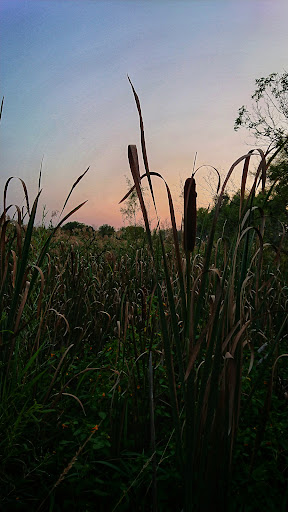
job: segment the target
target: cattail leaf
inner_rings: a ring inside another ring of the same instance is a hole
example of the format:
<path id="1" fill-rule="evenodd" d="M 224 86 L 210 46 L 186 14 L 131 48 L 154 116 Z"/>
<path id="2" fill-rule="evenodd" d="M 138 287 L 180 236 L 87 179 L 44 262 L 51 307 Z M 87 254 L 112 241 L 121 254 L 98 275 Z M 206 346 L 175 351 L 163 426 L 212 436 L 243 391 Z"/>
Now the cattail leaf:
<path id="1" fill-rule="evenodd" d="M 4 97 L 3 95 L 1 103 L 0 116 L 0 121 L 2 117 L 3 106 L 4 102 Z"/>
<path id="2" fill-rule="evenodd" d="M 66 325 L 66 329 L 63 335 L 64 337 L 70 329 L 69 323 L 65 316 L 65 315 L 62 314 L 57 311 L 53 308 L 50 308 L 49 311 L 51 311 L 55 313 L 58 317 L 63 319 Z"/>
<path id="3" fill-rule="evenodd" d="M 79 176 L 72 186 L 70 191 L 64 203 L 60 216 L 60 218 L 62 214 L 74 189 L 77 185 L 79 183 L 89 170 L 90 168 L 90 166 L 89 166 L 82 175 Z"/>
<path id="4" fill-rule="evenodd" d="M 185 181 L 184 192 L 184 248 L 186 252 L 190 251 L 191 252 L 194 250 L 196 238 L 196 221 L 197 217 L 196 200 L 197 195 L 196 190 L 196 183 L 194 177 L 190 177 Z"/>
<path id="5" fill-rule="evenodd" d="M 21 291 L 25 281 L 27 270 L 27 266 L 30 249 L 31 240 L 33 232 L 33 228 L 37 209 L 38 202 L 41 190 L 37 195 L 33 204 L 26 231 L 25 236 L 20 262 L 17 266 L 17 270 L 15 282 L 15 287 L 12 302 L 11 308 L 8 317 L 8 328 L 13 330 L 14 326 L 14 319 L 16 314 L 18 301 L 21 294 Z M 31 284 L 30 286 L 29 293 L 31 292 Z"/>
<path id="6" fill-rule="evenodd" d="M 4 191 L 4 196 L 3 205 L 4 215 L 7 210 L 6 207 L 7 193 L 9 184 L 12 179 L 17 179 L 21 182 L 23 189 L 26 202 L 27 210 L 28 214 L 30 215 L 29 201 L 27 188 L 25 183 L 21 178 L 11 176 L 13 177 L 8 178 L 8 179 L 5 184 Z M 39 196 L 40 192 L 40 190 L 38 193 Z"/>
<path id="7" fill-rule="evenodd" d="M 64 393 L 63 391 L 62 395 L 69 396 L 73 398 L 78 402 L 82 409 L 84 415 L 86 416 L 86 413 L 83 405 L 81 401 L 76 395 L 69 393 Z"/>
<path id="8" fill-rule="evenodd" d="M 151 235 L 149 237 L 150 229 L 149 222 L 146 208 L 143 197 L 142 191 L 140 185 L 140 180 L 141 182 L 139 167 L 137 148 L 136 145 L 128 145 L 128 158 L 132 175 L 136 189 L 144 221 L 146 230 L 149 239 L 150 247 L 152 249 L 152 241 L 150 241 Z"/>
<path id="9" fill-rule="evenodd" d="M 251 157 L 253 152 L 253 150 L 251 150 L 250 152 L 249 150 L 248 156 L 245 158 L 244 163 L 242 175 L 241 185 L 240 198 L 239 217 L 240 219 L 241 217 L 242 207 L 244 200 L 246 184 L 248 173 L 249 166 Z"/>
<path id="10" fill-rule="evenodd" d="M 210 167 L 208 168 L 212 168 L 216 173 L 218 177 L 218 182 L 216 191 L 216 195 L 217 195 L 220 189 L 221 183 L 221 177 L 219 171 L 215 167 L 208 164 L 204 164 L 200 166 L 193 172 L 192 176 L 195 177 L 196 174 L 200 169 Z"/>
<path id="11" fill-rule="evenodd" d="M 143 118 L 142 115 L 140 102 L 139 98 L 129 77 L 128 75 L 128 79 L 132 89 L 134 96 L 139 116 L 140 127 L 141 139 L 141 143 L 142 155 L 145 169 L 147 174 L 149 186 L 155 210 L 157 217 L 158 217 L 156 204 L 150 173 L 148 162 L 146 147 Z M 139 172 L 139 176 L 140 178 L 140 174 Z"/>
<path id="12" fill-rule="evenodd" d="M 59 362 L 54 374 L 47 392 L 43 400 L 43 404 L 46 403 L 46 402 L 50 395 L 55 381 L 62 365 L 65 358 L 67 354 L 74 345 L 75 344 L 70 344 L 68 348 L 65 351 L 61 358 L 60 362 Z"/>
<path id="13" fill-rule="evenodd" d="M 155 176 L 159 178 L 164 181 L 167 193 L 172 228 L 174 245 L 176 256 L 180 287 L 182 304 L 183 313 L 183 317 L 186 318 L 186 304 L 183 275 L 182 264 L 180 252 L 178 237 L 175 214 L 172 197 L 169 186 L 166 181 L 161 174 L 153 171 L 150 172 L 150 176 Z M 126 200 L 129 196 L 135 189 L 137 185 L 134 185 L 127 193 L 122 199 L 119 204 Z M 140 177 L 140 183 L 143 178 L 147 177 L 147 172 Z"/>
<path id="14" fill-rule="evenodd" d="M 166 280 L 167 291 L 169 306 L 171 317 L 171 321 L 173 334 L 175 343 L 179 369 L 180 377 L 181 382 L 184 383 L 184 376 L 183 363 L 181 351 L 181 342 L 180 338 L 177 318 L 175 304 L 175 300 L 171 284 L 167 262 L 163 240 L 161 232 L 160 233 L 160 239 L 162 252 L 163 264 Z"/>
<path id="15" fill-rule="evenodd" d="M 41 162 L 39 173 L 38 186 L 38 192 L 40 191 L 41 187 L 42 172 L 43 162 L 44 157 L 43 155 Z"/>

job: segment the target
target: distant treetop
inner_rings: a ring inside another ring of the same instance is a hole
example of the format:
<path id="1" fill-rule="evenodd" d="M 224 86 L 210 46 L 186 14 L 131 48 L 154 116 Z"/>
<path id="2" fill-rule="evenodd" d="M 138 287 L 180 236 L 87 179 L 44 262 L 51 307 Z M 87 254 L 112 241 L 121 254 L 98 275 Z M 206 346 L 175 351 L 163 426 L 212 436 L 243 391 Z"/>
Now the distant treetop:
<path id="1" fill-rule="evenodd" d="M 263 77 L 255 80 L 256 89 L 251 98 L 253 101 L 251 111 L 244 105 L 238 110 L 238 116 L 235 121 L 234 128 L 236 131 L 242 127 L 246 128 L 259 140 L 268 144 L 268 148 L 269 152 L 281 147 L 288 148 L 288 72 L 283 72 L 282 74 L 276 73 L 272 73 L 267 77 Z"/>
<path id="2" fill-rule="evenodd" d="M 98 233 L 103 237 L 107 235 L 108 236 L 110 236 L 114 234 L 115 233 L 115 229 L 114 227 L 107 224 L 104 224 L 98 228 Z"/>
<path id="3" fill-rule="evenodd" d="M 77 229 L 87 229 L 95 231 L 93 230 L 95 229 L 91 227 L 93 226 L 89 226 L 83 223 L 81 223 L 77 221 L 71 221 L 63 225 L 61 229 L 66 231 L 70 231 L 71 232 Z"/>

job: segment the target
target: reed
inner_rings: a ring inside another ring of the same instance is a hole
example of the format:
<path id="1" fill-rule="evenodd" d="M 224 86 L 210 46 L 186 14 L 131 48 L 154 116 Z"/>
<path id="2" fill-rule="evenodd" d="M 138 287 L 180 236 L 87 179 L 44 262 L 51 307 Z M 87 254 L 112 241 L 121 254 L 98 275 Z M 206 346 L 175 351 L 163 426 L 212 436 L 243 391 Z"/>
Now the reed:
<path id="1" fill-rule="evenodd" d="M 286 420 L 286 400 L 282 388 L 286 378 L 287 284 L 286 236 L 282 228 L 277 246 L 268 243 L 265 234 L 266 208 L 273 190 L 265 187 L 267 164 L 261 151 L 248 152 L 232 165 L 222 186 L 219 179 L 215 203 L 202 222 L 196 202 L 197 169 L 188 177 L 184 193 L 184 232 L 181 244 L 170 189 L 161 175 L 149 168 L 140 100 L 133 87 L 140 123 L 142 154 L 145 172 L 141 176 L 136 145 L 128 147 L 128 159 L 147 234 L 124 228 L 106 240 L 98 233 L 83 229 L 72 233 L 60 227 L 82 204 L 65 216 L 64 210 L 76 186 L 87 170 L 74 183 L 64 203 L 61 220 L 51 229 L 35 226 L 41 183 L 35 200 L 31 203 L 24 180 L 19 181 L 25 200 L 24 210 L 8 204 L 9 180 L 4 188 L 4 204 L 0 219 L 0 300 L 1 308 L 0 421 L 2 436 L 0 443 L 0 466 L 1 504 L 3 509 L 64 510 L 126 510 L 191 511 L 215 509 L 233 511 L 285 508 L 287 461 L 283 426 Z M 161 231 L 154 189 L 155 179 L 164 184 L 171 220 L 171 230 Z M 227 201 L 226 186 L 237 165 L 244 165 L 239 193 L 234 203 Z M 147 179 L 158 225 L 156 231 L 151 229 L 142 184 Z M 251 189 L 247 192 L 247 176 L 252 162 L 259 162 Z M 231 230 L 227 208 L 237 212 L 235 224 Z M 261 182 L 261 193 L 256 193 Z"/>
<path id="2" fill-rule="evenodd" d="M 264 233 L 263 210 L 253 205 L 258 181 L 262 183 L 263 204 L 267 195 L 265 188 L 267 164 L 262 150 L 253 150 L 236 160 L 228 171 L 217 200 L 211 228 L 205 251 L 195 267 L 193 254 L 196 236 L 196 185 L 194 175 L 186 180 L 184 190 L 184 233 L 183 240 L 186 262 L 180 257 L 172 198 L 166 183 L 177 262 L 177 273 L 173 288 L 164 245 L 160 231 L 164 285 L 159 275 L 159 261 L 154 257 L 151 239 L 151 232 L 144 200 L 139 183 L 147 176 L 156 214 L 157 210 L 152 181 L 153 176 L 163 178 L 149 169 L 144 132 L 144 126 L 139 99 L 132 85 L 140 120 L 142 154 L 146 173 L 140 176 L 136 146 L 129 146 L 128 152 L 134 187 L 137 192 L 144 220 L 153 262 L 154 281 L 157 292 L 160 319 L 177 452 L 178 467 L 185 484 L 184 511 L 217 509 L 226 510 L 231 506 L 230 484 L 232 476 L 233 453 L 245 398 L 241 392 L 244 368 L 244 351 L 250 350 L 250 373 L 254 362 L 254 332 L 264 332 L 270 348 L 265 365 L 272 365 L 279 346 L 283 343 L 284 328 L 287 324 L 287 314 L 283 314 L 278 299 L 273 319 L 267 324 L 263 308 L 275 300 L 274 291 L 267 290 L 270 280 L 263 265 Z M 224 265 L 215 267 L 213 253 L 221 248 L 221 238 L 215 246 L 215 232 L 226 186 L 234 170 L 240 162 L 244 162 L 241 185 L 239 219 Z M 259 154 L 260 160 L 250 192 L 246 198 L 246 182 L 251 158 Z M 254 453 L 256 453 L 263 438 L 263 428 L 257 437 Z M 165 314 L 163 306 L 164 297 L 168 297 L 169 313 Z M 176 387 L 178 378 L 181 384 L 179 394 Z M 180 398 L 184 406 L 184 412 L 179 406 Z M 248 397 L 250 401 L 257 384 Z M 266 400 L 266 413 L 270 407 Z"/>

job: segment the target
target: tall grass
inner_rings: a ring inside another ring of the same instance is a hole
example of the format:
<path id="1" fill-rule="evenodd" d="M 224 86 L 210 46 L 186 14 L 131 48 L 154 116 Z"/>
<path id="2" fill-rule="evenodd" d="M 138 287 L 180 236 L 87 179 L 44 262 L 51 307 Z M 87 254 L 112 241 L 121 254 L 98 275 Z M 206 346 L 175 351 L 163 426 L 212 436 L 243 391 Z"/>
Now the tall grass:
<path id="1" fill-rule="evenodd" d="M 266 444 L 267 436 L 272 441 L 270 412 L 276 401 L 282 411 L 283 397 L 277 402 L 277 378 L 286 376 L 287 288 L 281 236 L 278 248 L 265 242 L 265 205 L 270 192 L 265 186 L 266 164 L 263 152 L 249 152 L 232 165 L 222 186 L 220 182 L 208 240 L 196 229 L 197 168 L 188 179 L 185 192 L 183 245 L 179 240 L 172 198 L 168 185 L 160 174 L 150 170 L 145 142 L 144 127 L 139 99 L 133 88 L 140 121 L 141 145 L 145 173 L 141 176 L 136 145 L 128 147 L 128 159 L 142 211 L 147 236 L 136 239 L 128 230 L 104 241 L 98 234 L 84 231 L 69 236 L 60 227 L 80 205 L 67 215 L 52 230 L 35 226 L 41 183 L 32 207 L 25 183 L 20 180 L 26 203 L 24 210 L 6 203 L 11 179 L 5 185 L 3 210 L 0 219 L 1 286 L 0 293 L 1 314 L 0 421 L 2 436 L 0 443 L 0 502 L 4 510 L 96 510 L 104 511 L 207 510 L 274 510 L 281 502 L 277 487 L 270 502 L 264 488 L 272 492 L 274 484 L 272 473 L 276 470 L 280 491 L 285 488 L 287 458 L 283 452 L 284 437 L 278 448 Z M 243 164 L 238 220 L 233 236 L 227 239 L 224 227 L 217 236 L 222 202 L 228 181 L 236 166 Z M 154 180 L 161 180 L 166 189 L 172 229 L 166 234 L 161 230 L 154 190 Z M 151 230 L 141 185 L 147 179 L 158 224 L 157 230 Z M 245 192 L 250 161 L 260 160 L 251 191 Z M 271 474 L 266 475 L 265 454 L 272 455 Z M 254 200 L 260 182 L 262 186 L 262 206 Z M 71 194 L 86 170 L 74 184 L 64 203 L 63 211 Z M 280 420 L 276 430 L 280 437 L 283 428 Z"/>
<path id="2" fill-rule="evenodd" d="M 217 509 L 225 510 L 232 506 L 233 498 L 230 493 L 233 455 L 242 409 L 249 405 L 260 383 L 256 382 L 247 398 L 241 392 L 244 372 L 250 372 L 253 366 L 255 349 L 261 350 L 264 340 L 269 348 L 263 369 L 273 365 L 279 349 L 284 342 L 287 325 L 287 309 L 282 299 L 281 277 L 275 272 L 271 287 L 271 274 L 264 264 L 264 251 L 271 250 L 268 244 L 264 244 L 264 227 L 265 223 L 263 209 L 253 205 L 258 182 L 262 183 L 263 205 L 269 192 L 265 192 L 267 164 L 262 150 L 254 150 L 236 160 L 228 171 L 217 200 L 210 233 L 204 252 L 196 259 L 193 253 L 196 237 L 196 184 L 194 175 L 186 180 L 184 192 L 184 241 L 185 259 L 181 259 L 177 235 L 173 205 L 169 189 L 166 183 L 173 232 L 177 269 L 176 279 L 169 271 L 166 252 L 160 231 L 162 258 L 160 263 L 154 256 L 151 231 L 140 183 L 147 176 L 152 199 L 157 213 L 152 177 L 160 175 L 149 170 L 145 141 L 144 128 L 139 99 L 132 85 L 140 120 L 142 156 L 146 173 L 140 177 L 136 146 L 129 146 L 128 154 L 131 171 L 141 207 L 153 263 L 154 280 L 158 295 L 158 302 L 173 422 L 177 451 L 178 468 L 185 482 L 184 512 Z M 227 184 L 234 170 L 240 162 L 244 162 L 242 176 L 238 226 L 235 224 L 235 237 L 230 241 L 228 254 L 223 259 L 222 239 L 215 241 L 215 231 L 223 197 Z M 267 398 L 251 461 L 250 474 L 263 437 L 270 404 Z M 251 158 L 258 154 L 260 160 L 250 192 L 246 197 L 246 182 Z M 249 368 L 245 367 L 244 358 L 247 351 L 250 356 Z M 159 275 L 162 264 L 165 277 L 164 288 Z M 169 313 L 164 313 L 163 302 L 168 298 Z M 276 267 L 280 248 L 273 259 Z M 271 395 L 272 376 L 267 396 Z M 181 383 L 177 394 L 177 382 Z"/>

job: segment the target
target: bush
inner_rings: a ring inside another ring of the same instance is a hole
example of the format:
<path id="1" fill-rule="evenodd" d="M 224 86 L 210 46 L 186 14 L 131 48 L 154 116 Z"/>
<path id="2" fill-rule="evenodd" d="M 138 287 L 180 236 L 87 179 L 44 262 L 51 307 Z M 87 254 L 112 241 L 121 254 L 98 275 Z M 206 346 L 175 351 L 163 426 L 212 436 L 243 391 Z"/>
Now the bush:
<path id="1" fill-rule="evenodd" d="M 120 229 L 121 238 L 129 240 L 133 240 L 137 239 L 142 238 L 144 237 L 145 231 L 143 227 L 141 226 L 131 226 L 133 225 L 125 227 L 124 227 Z"/>
<path id="2" fill-rule="evenodd" d="M 66 231 L 70 231 L 71 232 L 77 229 L 82 229 L 86 228 L 93 229 L 93 228 L 77 221 L 73 221 L 66 223 L 62 228 L 62 230 Z"/>
<path id="3" fill-rule="evenodd" d="M 115 231 L 114 227 L 107 224 L 103 224 L 105 225 L 100 226 L 98 230 L 99 234 L 103 237 L 107 235 L 108 236 L 112 236 L 115 232 Z"/>

